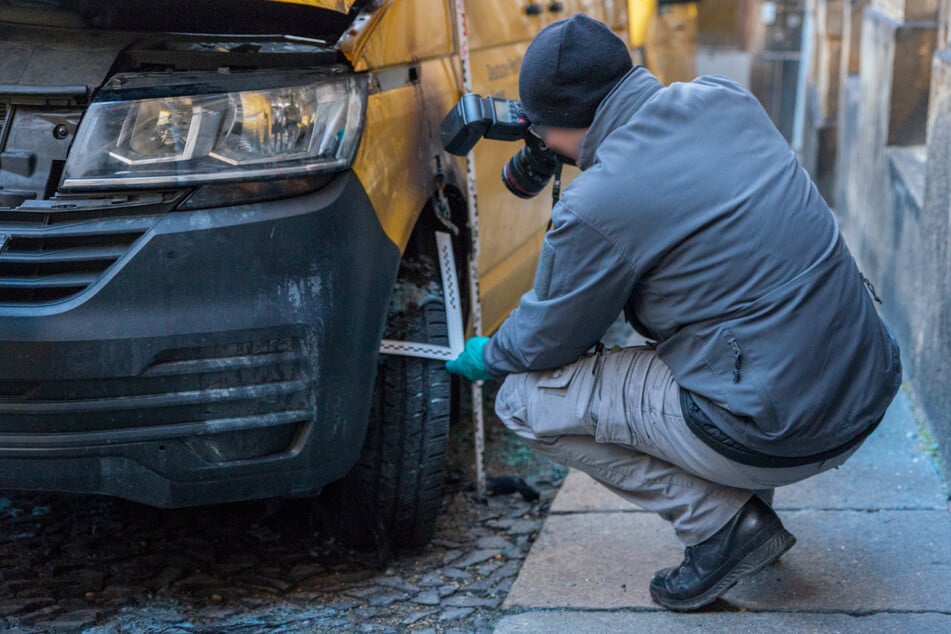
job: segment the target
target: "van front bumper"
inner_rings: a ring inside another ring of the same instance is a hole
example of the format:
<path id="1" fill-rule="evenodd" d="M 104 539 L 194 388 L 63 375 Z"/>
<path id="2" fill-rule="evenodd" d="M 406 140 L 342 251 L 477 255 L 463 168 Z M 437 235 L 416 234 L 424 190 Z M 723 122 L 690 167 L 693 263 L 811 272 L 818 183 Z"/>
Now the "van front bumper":
<path id="1" fill-rule="evenodd" d="M 160 213 L 123 255 L 86 289 L 60 302 L 0 306 L 0 489 L 109 494 L 156 506 L 175 507 L 269 497 L 311 494 L 345 474 L 356 460 L 364 440 L 381 336 L 400 258 L 398 249 L 384 234 L 364 190 L 352 172 L 344 172 L 317 191 L 294 198 L 212 209 Z"/>

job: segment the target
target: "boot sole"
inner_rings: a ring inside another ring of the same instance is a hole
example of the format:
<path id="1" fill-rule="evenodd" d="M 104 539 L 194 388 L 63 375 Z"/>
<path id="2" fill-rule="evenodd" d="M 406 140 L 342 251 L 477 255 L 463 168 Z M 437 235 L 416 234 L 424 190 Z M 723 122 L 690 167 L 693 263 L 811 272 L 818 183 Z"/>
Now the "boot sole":
<path id="1" fill-rule="evenodd" d="M 681 600 L 657 596 L 651 586 L 651 595 L 655 602 L 666 608 L 677 611 L 689 611 L 698 609 L 714 601 L 724 594 L 738 582 L 742 577 L 756 574 L 776 561 L 796 543 L 796 538 L 783 528 L 779 531 L 745 557 L 711 588 L 696 597 Z"/>

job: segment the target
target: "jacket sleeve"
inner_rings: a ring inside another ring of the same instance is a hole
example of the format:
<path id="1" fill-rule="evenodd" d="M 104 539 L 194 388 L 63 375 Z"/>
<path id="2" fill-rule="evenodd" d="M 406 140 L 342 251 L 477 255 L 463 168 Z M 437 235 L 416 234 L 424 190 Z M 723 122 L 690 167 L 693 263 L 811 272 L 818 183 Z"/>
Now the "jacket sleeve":
<path id="1" fill-rule="evenodd" d="M 562 199 L 553 211 L 554 227 L 546 234 L 533 288 L 522 297 L 518 306 L 489 341 L 484 350 L 484 359 L 489 372 L 498 375 L 556 368 L 576 360 L 602 337 L 608 328 L 621 312 L 637 281 L 637 269 L 633 260 L 619 249 L 603 232 L 574 213 Z"/>

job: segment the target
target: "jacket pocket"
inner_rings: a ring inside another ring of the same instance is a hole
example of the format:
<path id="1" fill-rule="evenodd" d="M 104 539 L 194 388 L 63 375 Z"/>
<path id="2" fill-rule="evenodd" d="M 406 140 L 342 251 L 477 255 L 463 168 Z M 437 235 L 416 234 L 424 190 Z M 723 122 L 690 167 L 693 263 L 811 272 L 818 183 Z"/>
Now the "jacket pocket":
<path id="1" fill-rule="evenodd" d="M 725 347 L 724 354 L 727 358 L 730 369 L 726 375 L 728 382 L 727 391 L 731 393 L 730 401 L 736 404 L 738 411 L 733 411 L 733 414 L 749 416 L 757 427 L 764 431 L 769 432 L 779 430 L 780 424 L 772 397 L 764 382 L 764 374 L 758 367 L 755 351 L 741 341 L 732 329 L 726 329 L 719 336 Z"/>

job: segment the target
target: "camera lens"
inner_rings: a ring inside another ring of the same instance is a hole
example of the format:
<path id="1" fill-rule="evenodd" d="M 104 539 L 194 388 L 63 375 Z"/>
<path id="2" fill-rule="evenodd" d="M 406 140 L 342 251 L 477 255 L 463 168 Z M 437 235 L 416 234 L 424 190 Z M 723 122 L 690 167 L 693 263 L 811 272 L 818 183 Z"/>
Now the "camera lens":
<path id="1" fill-rule="evenodd" d="M 530 136 L 526 145 L 518 152 L 503 166 L 502 175 L 503 182 L 510 192 L 521 198 L 531 198 L 540 193 L 545 187 L 557 169 L 557 158 L 554 152 L 544 147 L 540 142 L 533 143 Z"/>

